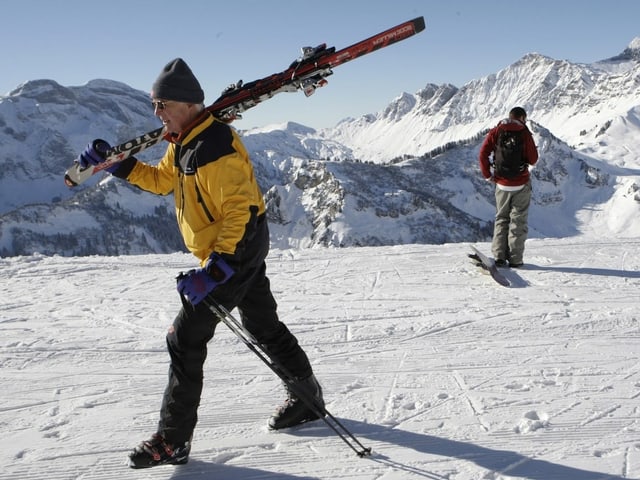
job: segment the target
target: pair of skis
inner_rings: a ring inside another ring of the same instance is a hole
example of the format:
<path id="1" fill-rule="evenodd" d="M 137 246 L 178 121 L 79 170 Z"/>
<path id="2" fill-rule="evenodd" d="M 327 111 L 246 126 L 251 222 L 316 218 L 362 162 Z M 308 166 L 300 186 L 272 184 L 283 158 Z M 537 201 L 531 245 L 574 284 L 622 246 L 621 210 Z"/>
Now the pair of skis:
<path id="1" fill-rule="evenodd" d="M 317 89 L 327 84 L 326 77 L 332 75 L 332 69 L 357 58 L 406 39 L 424 30 L 425 22 L 423 17 L 417 17 L 338 51 L 333 47 L 327 48 L 325 43 L 315 47 L 303 47 L 301 56 L 290 65 L 286 70 L 249 83 L 238 82 L 225 89 L 220 97 L 206 109 L 216 117 L 226 122 L 230 122 L 241 117 L 241 113 L 282 92 L 294 92 L 300 90 L 308 97 Z M 168 131 L 162 127 L 111 148 L 105 154 L 105 161 L 97 165 L 82 168 L 77 162 L 65 172 L 64 180 L 67 186 L 74 187 L 86 181 L 93 175 L 168 138 Z"/>

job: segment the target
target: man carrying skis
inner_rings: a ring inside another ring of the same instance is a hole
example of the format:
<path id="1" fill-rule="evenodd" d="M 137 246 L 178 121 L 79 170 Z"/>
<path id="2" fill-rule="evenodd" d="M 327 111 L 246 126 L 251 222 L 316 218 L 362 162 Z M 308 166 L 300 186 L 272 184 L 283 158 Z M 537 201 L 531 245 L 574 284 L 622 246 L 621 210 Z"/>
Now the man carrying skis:
<path id="1" fill-rule="evenodd" d="M 269 248 L 269 236 L 264 203 L 248 154 L 237 133 L 226 124 L 214 118 L 203 106 L 204 94 L 197 79 L 184 61 L 178 58 L 166 64 L 152 87 L 151 98 L 155 113 L 167 128 L 169 145 L 157 167 L 131 157 L 107 169 L 114 175 L 152 193 L 163 195 L 173 193 L 178 224 L 187 248 L 200 260 L 200 267 L 178 278 L 178 287 L 182 301 L 182 307 L 167 335 L 167 345 L 171 360 L 168 383 L 164 394 L 157 431 L 129 454 L 131 468 L 142 468 L 165 464 L 187 464 L 203 384 L 203 366 L 207 353 L 207 342 L 212 339 L 219 320 L 203 300 L 215 302 L 230 311 L 237 306 L 244 326 L 266 350 L 271 358 L 294 376 L 295 389 L 313 399 L 318 411 L 325 411 L 322 390 L 314 375 L 308 359 L 296 338 L 278 318 L 276 303 L 271 293 L 265 261 Z M 288 399 L 268 420 L 270 429 L 280 429 L 319 418 L 314 412 L 288 388 Z M 95 139 L 77 159 L 82 166 L 100 163 L 109 144 Z"/>
<path id="2" fill-rule="evenodd" d="M 484 178 L 495 183 L 496 213 L 492 246 L 492 252 L 497 266 L 517 268 L 523 266 L 523 257 L 528 230 L 528 214 L 532 192 L 530 178 L 529 167 L 538 161 L 538 152 L 532 136 L 526 125 L 527 112 L 521 107 L 513 107 L 509 114 L 509 118 L 503 120 L 487 134 L 479 152 L 480 169 Z M 490 159 L 492 153 L 494 162 L 492 166 Z"/>

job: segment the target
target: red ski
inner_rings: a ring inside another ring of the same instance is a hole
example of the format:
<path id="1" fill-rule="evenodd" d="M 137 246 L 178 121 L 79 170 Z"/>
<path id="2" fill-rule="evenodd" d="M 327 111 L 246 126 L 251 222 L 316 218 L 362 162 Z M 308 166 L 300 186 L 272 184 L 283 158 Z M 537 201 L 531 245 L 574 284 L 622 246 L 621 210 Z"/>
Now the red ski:
<path id="1" fill-rule="evenodd" d="M 207 107 L 208 111 L 223 121 L 230 122 L 238 118 L 245 111 L 281 92 L 294 92 L 301 89 L 308 97 L 318 88 L 327 84 L 326 78 L 333 73 L 333 68 L 357 58 L 408 38 L 424 30 L 426 25 L 422 16 L 398 25 L 343 49 L 336 51 L 334 47 L 327 48 L 325 43 L 314 48 L 305 46 L 302 50 L 302 56 L 292 63 L 286 70 L 246 84 L 241 81 L 227 88 L 215 102 Z M 113 147 L 107 152 L 105 162 L 82 169 L 77 162 L 65 172 L 64 180 L 67 186 L 72 187 L 79 185 L 95 174 L 137 153 L 158 143 L 167 137 L 163 127 Z"/>

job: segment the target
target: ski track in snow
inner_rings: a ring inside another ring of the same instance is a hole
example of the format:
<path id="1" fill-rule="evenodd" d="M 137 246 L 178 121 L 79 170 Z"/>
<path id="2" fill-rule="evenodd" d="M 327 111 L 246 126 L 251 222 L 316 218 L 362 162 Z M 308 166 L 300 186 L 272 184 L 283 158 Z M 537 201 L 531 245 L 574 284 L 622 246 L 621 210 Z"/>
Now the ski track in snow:
<path id="1" fill-rule="evenodd" d="M 468 244 L 272 251 L 267 267 L 281 316 L 306 349 L 325 390 L 327 407 L 374 455 L 361 459 L 321 421 L 279 432 L 267 431 L 266 418 L 283 399 L 281 382 L 222 324 L 209 346 L 204 389 L 190 462 L 186 466 L 131 470 L 126 465 L 127 451 L 154 432 L 169 362 L 164 343 L 165 332 L 179 308 L 174 276 L 196 265 L 188 254 L 72 258 L 33 256 L 0 259 L 2 294 L 0 301 L 0 374 L 4 391 L 0 401 L 2 479 L 84 480 L 89 479 L 279 479 L 592 480 L 640 478 L 640 326 L 638 315 L 640 272 L 640 241 L 578 238 L 529 240 L 524 270 L 504 270 L 513 287 L 501 287 L 467 260 Z M 479 247 L 490 254 L 488 243 Z"/>

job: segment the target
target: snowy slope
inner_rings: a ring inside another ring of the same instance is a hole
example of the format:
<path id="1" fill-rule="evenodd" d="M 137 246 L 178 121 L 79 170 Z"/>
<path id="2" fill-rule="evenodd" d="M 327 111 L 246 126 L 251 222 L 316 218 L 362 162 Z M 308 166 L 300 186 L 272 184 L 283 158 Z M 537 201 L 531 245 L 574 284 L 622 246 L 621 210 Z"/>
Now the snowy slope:
<path id="1" fill-rule="evenodd" d="M 640 277 L 639 240 L 579 236 L 568 239 L 535 239 L 527 242 L 526 269 L 506 272 L 513 288 L 502 288 L 467 262 L 468 244 L 420 245 L 336 249 L 272 250 L 269 271 L 281 316 L 306 348 L 325 390 L 328 409 L 374 452 L 371 458 L 360 459 L 320 421 L 279 433 L 268 432 L 265 420 L 284 396 L 277 377 L 222 325 L 211 344 L 205 372 L 205 389 L 189 465 L 133 472 L 126 465 L 126 451 L 154 431 L 168 367 L 163 335 L 180 305 L 173 283 L 177 273 L 195 266 L 194 258 L 185 254 L 71 258 L 38 256 L 0 258 L 0 376 L 4 391 L 0 399 L 0 437 L 1 479 L 94 480 L 105 479 L 273 479 L 592 480 L 640 478 L 640 323 L 637 306 Z"/>

